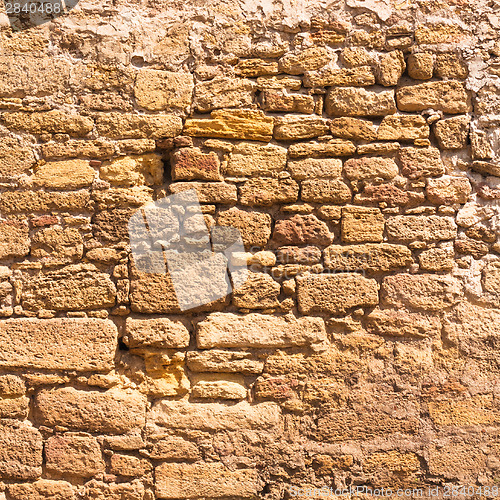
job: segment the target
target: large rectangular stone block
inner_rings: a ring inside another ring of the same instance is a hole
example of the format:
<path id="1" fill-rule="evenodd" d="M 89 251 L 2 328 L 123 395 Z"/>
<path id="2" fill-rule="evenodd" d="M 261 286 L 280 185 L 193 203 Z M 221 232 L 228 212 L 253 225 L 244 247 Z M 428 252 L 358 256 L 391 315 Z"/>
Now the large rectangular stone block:
<path id="1" fill-rule="evenodd" d="M 85 319 L 71 318 L 38 319 L 32 318 L 21 318 L 0 321 L 0 366 L 8 368 L 31 368 L 57 370 L 98 371 L 110 371 L 114 365 L 114 357 L 117 344 L 117 329 L 112 321 L 93 318 Z"/>
<path id="2" fill-rule="evenodd" d="M 367 90 L 363 88 L 351 87 L 332 87 L 329 91 L 326 98 L 326 111 L 329 116 L 383 116 L 397 112 L 393 89 L 376 92 Z"/>
<path id="3" fill-rule="evenodd" d="M 97 131 L 100 135 L 115 139 L 136 138 L 148 138 L 157 139 L 179 135 L 182 130 L 182 121 L 180 117 L 171 115 L 147 115 L 112 113 L 107 113 L 100 116 L 97 120 Z"/>
<path id="4" fill-rule="evenodd" d="M 455 238 L 457 234 L 457 227 L 453 218 L 433 215 L 429 216 L 419 215 L 403 215 L 389 218 L 386 223 L 387 236 L 390 241 L 406 242 L 417 241 L 431 241 L 450 240 Z"/>

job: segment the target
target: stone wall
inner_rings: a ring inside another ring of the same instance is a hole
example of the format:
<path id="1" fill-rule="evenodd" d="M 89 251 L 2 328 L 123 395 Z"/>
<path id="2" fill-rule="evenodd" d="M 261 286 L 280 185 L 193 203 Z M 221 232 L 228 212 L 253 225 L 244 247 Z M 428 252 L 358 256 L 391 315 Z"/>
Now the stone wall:
<path id="1" fill-rule="evenodd" d="M 378 0 L 251 2 L 236 1 L 146 2 L 82 0 L 75 10 L 52 23 L 14 34 L 5 24 L 0 33 L 0 500 L 76 499 L 109 500 L 290 498 L 301 488 L 424 488 L 449 485 L 498 486 L 500 475 L 499 349 L 500 345 L 499 139 L 500 107 L 500 18 L 493 3 L 456 0 L 391 3 Z M 250 278 L 227 298 L 181 312 L 169 274 L 149 274 L 136 267 L 128 240 L 127 221 L 143 204 L 192 188 L 198 193 L 207 226 L 231 226 L 240 229 L 247 252 L 237 257 L 250 266 Z"/>

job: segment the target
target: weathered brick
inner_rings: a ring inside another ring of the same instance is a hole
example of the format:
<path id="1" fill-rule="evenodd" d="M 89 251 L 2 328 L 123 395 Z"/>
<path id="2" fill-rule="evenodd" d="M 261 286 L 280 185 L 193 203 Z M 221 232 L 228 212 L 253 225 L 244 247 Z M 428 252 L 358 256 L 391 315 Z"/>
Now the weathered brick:
<path id="1" fill-rule="evenodd" d="M 190 337 L 189 332 L 184 323 L 179 320 L 174 320 L 167 318 L 160 318 L 140 319 L 128 317 L 126 320 L 126 334 L 125 341 L 130 348 L 146 346 L 161 348 L 180 348 L 188 346 Z"/>
<path id="2" fill-rule="evenodd" d="M 350 117 L 338 117 L 340 118 L 335 118 L 330 121 L 330 131 L 334 136 L 346 139 L 362 140 L 371 141 L 377 139 L 377 128 L 372 121 Z"/>
<path id="3" fill-rule="evenodd" d="M 317 219 L 315 215 L 301 215 L 297 214 L 288 219 L 280 220 L 276 222 L 273 234 L 273 242 L 277 245 L 301 245 L 305 244 L 314 245 L 328 245 L 332 240 L 332 236 L 326 223 Z"/>
<path id="4" fill-rule="evenodd" d="M 110 471 L 113 474 L 121 476 L 134 477 L 140 477 L 146 474 L 152 470 L 152 464 L 147 460 L 138 458 L 134 456 L 122 455 L 116 453 L 111 456 L 110 463 L 111 464 Z"/>
<path id="5" fill-rule="evenodd" d="M 312 116 L 305 116 L 289 114 L 282 117 L 277 117 L 275 120 L 274 135 L 275 139 L 280 140 L 287 141 L 305 139 L 321 136 L 326 134 L 328 127 L 326 119 Z"/>
<path id="6" fill-rule="evenodd" d="M 428 139 L 430 131 L 426 121 L 421 115 L 414 116 L 408 115 L 392 115 L 384 118 L 379 127 L 377 136 L 378 140 L 408 141 L 418 139 Z"/>
<path id="7" fill-rule="evenodd" d="M 6 259 L 14 257 L 22 257 L 28 254 L 30 249 L 29 229 L 26 223 L 14 221 L 4 221 L 0 223 L 0 259 Z"/>
<path id="8" fill-rule="evenodd" d="M 383 237 L 385 224 L 385 220 L 379 209 L 375 208 L 350 206 L 352 207 L 342 207 L 341 234 L 342 242 L 353 243 L 376 242 L 383 242 Z"/>
<path id="9" fill-rule="evenodd" d="M 76 160 L 70 160 L 49 162 L 37 168 L 32 178 L 34 184 L 38 186 L 55 189 L 77 189 L 85 187 L 90 187 L 96 175 L 96 171 L 90 166 L 88 161 L 74 159 Z"/>
<path id="10" fill-rule="evenodd" d="M 114 139 L 138 138 L 159 139 L 169 137 L 173 137 L 180 134 L 182 130 L 182 121 L 180 117 L 169 115 L 144 115 L 110 112 L 112 113 L 101 114 L 97 119 L 97 134 Z"/>
<path id="11" fill-rule="evenodd" d="M 146 402 L 146 397 L 136 392 L 113 389 L 103 392 L 77 390 L 71 387 L 42 390 L 35 396 L 35 418 L 41 424 L 49 427 L 62 426 L 74 430 L 81 430 L 89 432 L 116 434 L 125 433 L 135 428 L 144 426 L 145 422 Z"/>
<path id="12" fill-rule="evenodd" d="M 155 153 L 151 153 L 143 155 L 121 156 L 113 160 L 104 162 L 99 170 L 100 178 L 111 183 L 113 186 L 124 186 L 145 185 L 149 186 L 162 184 L 163 180 L 163 164 L 161 156 Z"/>
<path id="13" fill-rule="evenodd" d="M 300 113 L 313 114 L 315 107 L 314 97 L 310 95 L 298 94 L 289 94 L 283 91 L 275 90 L 266 90 L 261 94 L 262 104 L 262 109 L 271 112 L 281 112 Z"/>
<path id="14" fill-rule="evenodd" d="M 1 345 L 0 360 L 0 366 L 10 368 L 32 368 L 58 370 L 93 371 L 108 371 L 113 368 L 115 352 L 117 347 L 117 328 L 111 321 L 99 319 L 60 318 L 48 319 L 18 318 L 0 321 L 0 341 Z"/>
<path id="15" fill-rule="evenodd" d="M 222 76 L 216 76 L 214 79 L 197 83 L 195 89 L 195 97 L 194 104 L 197 110 L 203 113 L 220 108 L 243 108 L 248 107 L 253 103 L 255 84 L 252 80 L 239 78 L 234 78 Z"/>
<path id="16" fill-rule="evenodd" d="M 289 317 L 282 317 L 252 313 L 243 316 L 230 313 L 212 313 L 203 321 L 197 324 L 197 344 L 200 349 L 205 349 L 215 347 L 249 347 L 260 348 L 300 346 L 323 343 L 326 339 L 326 334 L 323 319 L 305 317 L 301 318 Z"/>
<path id="17" fill-rule="evenodd" d="M 344 171 L 348 179 L 355 180 L 361 180 L 378 178 L 387 179 L 393 179 L 398 173 L 398 166 L 392 159 L 379 157 L 363 157 L 361 158 L 353 158 L 346 161 L 344 165 Z"/>
<path id="18" fill-rule="evenodd" d="M 233 176 L 264 176 L 272 174 L 274 172 L 279 172 L 285 169 L 287 157 L 287 150 L 285 148 L 271 144 L 264 145 L 247 142 L 241 142 L 236 145 L 232 151 L 226 169 L 226 175 Z"/>
<path id="19" fill-rule="evenodd" d="M 427 80 L 431 79 L 433 75 L 434 63 L 434 57 L 432 53 L 428 52 L 418 52 L 420 53 L 411 54 L 408 58 L 408 73 L 411 78 L 421 80 Z"/>
<path id="20" fill-rule="evenodd" d="M 274 75 L 278 74 L 278 63 L 275 61 L 263 59 L 241 59 L 238 63 L 235 68 L 235 73 L 240 76 L 251 77 L 259 77 L 265 75 Z"/>
<path id="21" fill-rule="evenodd" d="M 291 158 L 319 158 L 341 156 L 349 156 L 356 152 L 356 146 L 350 141 L 339 139 L 332 139 L 326 142 L 311 142 L 291 144 L 288 150 L 289 156 Z"/>
<path id="22" fill-rule="evenodd" d="M 220 162 L 216 152 L 204 153 L 197 148 L 183 148 L 171 155 L 172 177 L 173 180 L 213 180 L 217 181 L 222 179 L 220 172 Z"/>
<path id="23" fill-rule="evenodd" d="M 99 140 L 75 140 L 71 139 L 63 143 L 55 142 L 50 142 L 41 145 L 42 156 L 47 159 L 76 158 L 81 157 L 98 159 L 109 158 L 115 154 L 115 145 L 109 141 Z M 154 150 L 154 141 L 152 141 Z"/>
<path id="24" fill-rule="evenodd" d="M 406 67 L 403 53 L 399 50 L 393 50 L 388 53 L 381 55 L 377 66 L 376 73 L 377 83 L 378 83 L 384 86 L 396 86 L 398 83 Z"/>
<path id="25" fill-rule="evenodd" d="M 419 260 L 420 268 L 429 271 L 449 271 L 453 269 L 454 263 L 454 256 L 452 251 L 447 250 L 440 248 L 432 248 L 423 252 L 419 256 Z"/>
<path id="26" fill-rule="evenodd" d="M 229 380 L 211 380 L 212 375 L 218 377 L 221 375 L 215 374 L 208 375 L 210 379 L 206 380 L 207 374 L 203 374 L 204 379 L 199 381 L 194 384 L 191 390 L 191 396 L 195 398 L 206 399 L 242 400 L 247 398 L 248 392 L 243 382 L 243 380 L 238 377 L 239 381 Z M 224 377 L 228 377 L 227 373 Z"/>
<path id="27" fill-rule="evenodd" d="M 246 375 L 263 373 L 264 365 L 263 361 L 253 358 L 252 353 L 241 351 L 228 351 L 216 349 L 211 350 L 197 351 L 189 351 L 187 354 L 187 365 L 191 371 L 198 372 L 214 372 L 229 373 L 234 372 Z"/>
<path id="28" fill-rule="evenodd" d="M 367 90 L 363 88 L 351 87 L 332 87 L 328 92 L 326 99 L 326 111 L 329 116 L 383 116 L 396 113 L 396 104 L 394 98 L 394 90 L 389 90 L 376 92 Z"/>
<path id="29" fill-rule="evenodd" d="M 192 189 L 196 191 L 199 203 L 209 203 L 232 204 L 237 201 L 237 189 L 235 185 L 223 182 L 177 182 L 170 185 L 170 192 L 173 194 Z"/>
<path id="30" fill-rule="evenodd" d="M 386 228 L 388 237 L 390 241 L 409 242 L 417 240 L 424 241 L 431 241 L 450 240 L 455 238 L 457 234 L 457 227 L 453 219 L 449 217 L 443 217 L 434 215 L 430 216 L 416 215 L 403 215 L 388 218 L 386 222 Z"/>
<path id="31" fill-rule="evenodd" d="M 76 496 L 71 483 L 64 481 L 59 481 L 43 479 L 40 479 L 32 483 L 10 484 L 8 487 L 9 494 L 12 500 L 75 500 Z"/>
<path id="32" fill-rule="evenodd" d="M 279 306 L 278 297 L 282 288 L 270 275 L 262 273 L 250 273 L 245 283 L 234 289 L 232 293 L 232 302 L 237 307 L 248 309 L 266 309 Z"/>
<path id="33" fill-rule="evenodd" d="M 360 66 L 352 69 L 347 68 L 337 69 L 325 69 L 321 71 L 309 71 L 304 74 L 304 86 L 307 87 L 344 86 L 360 87 L 373 85 L 375 82 L 374 70 L 369 66 Z"/>
<path id="34" fill-rule="evenodd" d="M 434 125 L 434 130 L 439 146 L 443 149 L 461 149 L 466 147 L 469 129 L 470 120 L 468 116 L 459 116 L 440 120 Z"/>
<path id="35" fill-rule="evenodd" d="M 334 56 L 329 50 L 323 47 L 312 47 L 298 52 L 285 54 L 279 61 L 279 70 L 284 73 L 295 75 L 303 74 L 304 72 L 316 70 L 326 65 Z"/>
<path id="36" fill-rule="evenodd" d="M 65 133 L 74 136 L 85 136 L 92 131 L 94 124 L 93 119 L 75 114 L 71 114 L 56 110 L 45 112 L 40 112 L 26 113 L 20 112 L 2 113 L 1 120 L 6 127 L 15 130 L 25 130 L 30 133 L 36 134 L 49 133 Z"/>
<path id="37" fill-rule="evenodd" d="M 80 212 L 90 210 L 90 195 L 88 191 L 83 190 L 81 191 L 67 193 L 38 191 L 6 191 L 0 195 L 0 209 L 5 213 L 34 213 L 59 211 Z"/>
<path id="38" fill-rule="evenodd" d="M 288 203 L 297 201 L 299 189 L 298 184 L 291 179 L 263 178 L 257 178 L 246 181 L 239 189 L 240 195 L 240 204 L 250 206 L 268 206 L 280 203 Z"/>
<path id="39" fill-rule="evenodd" d="M 301 185 L 302 189 L 301 194 L 302 201 L 321 203 L 332 203 L 341 204 L 351 200 L 352 194 L 348 186 L 341 179 L 312 179 L 303 181 Z"/>
<path id="40" fill-rule="evenodd" d="M 140 481 L 136 480 L 130 483 L 109 483 L 94 479 L 85 483 L 85 486 L 83 500 L 144 500 L 145 491 L 144 484 Z"/>
<path id="41" fill-rule="evenodd" d="M 35 163 L 35 158 L 32 149 L 17 139 L 12 137 L 1 137 L 0 142 L 0 177 L 5 178 L 12 178 L 28 171 Z"/>
<path id="42" fill-rule="evenodd" d="M 70 227 L 64 228 L 57 226 L 53 226 L 40 229 L 35 233 L 32 239 L 31 255 L 42 260 L 42 262 L 54 264 L 67 264 L 82 258 L 83 254 L 83 239 L 79 231 L 75 228 Z"/>
<path id="43" fill-rule="evenodd" d="M 401 148 L 398 152 L 398 157 L 401 167 L 402 174 L 411 179 L 418 179 L 422 177 L 434 177 L 442 175 L 444 172 L 444 167 L 439 150 L 436 148 Z"/>
<path id="44" fill-rule="evenodd" d="M 351 308 L 358 307 L 373 306 L 378 304 L 378 286 L 376 281 L 372 279 L 367 279 L 359 275 L 346 273 L 330 275 L 326 274 L 297 276 L 299 310 L 303 314 L 319 313 L 340 314 L 347 312 Z"/>
<path id="45" fill-rule="evenodd" d="M 366 316 L 366 328 L 369 333 L 393 337 L 415 337 L 419 338 L 432 337 L 439 337 L 440 335 L 442 326 L 439 317 L 417 313 L 410 313 L 402 310 L 384 309 L 376 308 Z"/>
<path id="46" fill-rule="evenodd" d="M 426 190 L 427 198 L 431 202 L 440 205 L 463 204 L 467 202 L 472 191 L 471 185 L 469 180 L 466 176 L 457 177 L 446 176 L 436 179 L 428 179 Z"/>
<path id="47" fill-rule="evenodd" d="M 340 159 L 332 158 L 325 158 L 321 159 L 313 158 L 308 158 L 301 160 L 292 160 L 288 162 L 288 170 L 290 171 L 293 178 L 299 180 L 319 178 L 338 178 L 341 176 L 342 168 L 342 162 Z"/>

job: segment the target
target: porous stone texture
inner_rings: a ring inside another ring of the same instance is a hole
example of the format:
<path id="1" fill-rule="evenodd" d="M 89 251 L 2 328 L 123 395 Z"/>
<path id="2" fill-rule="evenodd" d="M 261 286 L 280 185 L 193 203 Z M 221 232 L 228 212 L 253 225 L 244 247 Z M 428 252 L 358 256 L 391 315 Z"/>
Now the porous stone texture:
<path id="1" fill-rule="evenodd" d="M 455 0 L 420 2 L 377 0 L 337 0 L 82 2 L 75 8 L 42 25 L 24 29 L 24 14 L 11 26 L 5 13 L 0 24 L 0 500 L 285 500 L 293 498 L 381 498 L 390 487 L 394 497 L 423 498 L 458 498 L 494 498 L 500 470 L 500 205 L 500 24 L 496 2 Z M 194 192 L 200 205 L 176 204 L 168 217 L 151 207 L 170 195 L 186 199 Z M 194 307 L 184 308 L 182 296 L 196 300 Z M 374 489 L 351 494 L 350 486 Z"/>

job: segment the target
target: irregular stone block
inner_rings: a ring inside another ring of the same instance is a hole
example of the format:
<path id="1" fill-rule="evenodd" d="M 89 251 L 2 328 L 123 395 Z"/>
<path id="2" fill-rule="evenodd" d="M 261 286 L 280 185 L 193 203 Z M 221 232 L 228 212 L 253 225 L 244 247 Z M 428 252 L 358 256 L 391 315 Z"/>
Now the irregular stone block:
<path id="1" fill-rule="evenodd" d="M 269 90 L 265 90 L 262 94 L 262 109 L 271 112 L 284 112 L 313 114 L 315 107 L 314 97 L 310 95 L 298 94 L 289 94 L 283 91 Z"/>
<path id="2" fill-rule="evenodd" d="M 277 245 L 300 245 L 304 244 L 317 245 L 328 245 L 332 240 L 332 236 L 326 223 L 318 219 L 313 215 L 301 215 L 297 214 L 288 219 L 280 220 L 276 222 L 273 234 L 273 242 Z"/>
<path id="3" fill-rule="evenodd" d="M 10 368 L 30 368 L 56 370 L 95 371 L 108 371 L 113 368 L 115 352 L 117 347 L 117 330 L 112 321 L 93 318 L 56 318 L 52 319 L 18 318 L 0 321 L 0 366 Z"/>
<path id="4" fill-rule="evenodd" d="M 287 157 L 287 150 L 285 148 L 271 144 L 262 145 L 253 143 L 247 143 L 243 142 L 236 145 L 232 151 L 226 169 L 226 175 L 231 176 L 265 176 L 285 169 Z"/>
<path id="5" fill-rule="evenodd" d="M 277 262 L 280 264 L 315 264 L 321 262 L 321 250 L 314 246 L 301 247 L 289 246 L 285 246 L 277 249 Z"/>
<path id="6" fill-rule="evenodd" d="M 61 211 L 78 212 L 87 212 L 90 207 L 90 193 L 87 191 L 80 191 L 67 193 L 36 191 L 5 191 L 0 196 L 0 210 L 6 214 L 15 213 L 33 213 Z"/>
<path id="7" fill-rule="evenodd" d="M 161 156 L 155 153 L 150 154 L 129 156 L 122 156 L 110 161 L 104 162 L 100 168 L 100 178 L 111 183 L 112 185 L 121 186 L 147 185 L 149 186 L 162 184 L 163 180 L 163 164 Z"/>
<path id="8" fill-rule="evenodd" d="M 449 78 L 466 79 L 468 75 L 468 68 L 466 64 L 458 53 L 445 52 L 436 54 L 434 72 L 437 77 L 451 79 Z"/>
<path id="9" fill-rule="evenodd" d="M 309 71 L 316 70 L 326 65 L 334 58 L 334 54 L 324 47 L 311 47 L 299 52 L 285 54 L 278 62 L 280 72 L 287 73 L 293 75 L 299 75 Z"/>
<path id="10" fill-rule="evenodd" d="M 251 77 L 259 77 L 265 75 L 274 75 L 278 74 L 278 63 L 275 61 L 263 59 L 241 59 L 235 67 L 235 73 L 240 76 Z"/>
<path id="11" fill-rule="evenodd" d="M 54 226 L 41 229 L 34 234 L 32 241 L 31 255 L 42 260 L 42 262 L 54 264 L 67 264 L 81 259 L 83 255 L 83 239 L 79 231 L 75 228 L 67 227 Z"/>
<path id="12" fill-rule="evenodd" d="M 246 109 L 240 110 L 218 110 L 212 111 L 210 119 L 202 119 L 188 118 L 185 123 L 183 131 L 183 135 L 198 137 L 208 137 L 232 139 L 243 139 L 269 142 L 272 138 L 274 123 L 273 117 L 268 117 L 261 111 Z"/>
<path id="13" fill-rule="evenodd" d="M 340 178 L 342 171 L 342 160 L 334 158 L 325 158 L 321 159 L 311 158 L 301 160 L 290 160 L 288 163 L 288 168 L 293 178 L 298 180 L 302 180 L 312 178 Z"/>
<path id="14" fill-rule="evenodd" d="M 148 110 L 153 111 L 169 110 L 173 108 L 178 108 L 184 110 L 191 105 L 194 83 L 192 73 L 175 72 L 150 69 L 141 69 L 137 74 L 134 91 L 135 98 L 138 105 Z"/>
<path id="15" fill-rule="evenodd" d="M 56 161 L 47 163 L 38 168 L 32 178 L 34 184 L 39 186 L 56 189 L 77 189 L 85 187 L 90 187 L 96 175 L 96 171 L 90 166 L 88 161 L 81 160 L 77 160 Z"/>
<path id="16" fill-rule="evenodd" d="M 426 189 L 427 199 L 432 203 L 439 205 L 466 204 L 471 194 L 472 188 L 469 180 L 466 176 L 458 177 L 445 176 L 437 179 L 428 179 Z"/>
<path id="17" fill-rule="evenodd" d="M 237 189 L 235 185 L 222 182 L 178 182 L 170 185 L 170 193 L 175 194 L 187 190 L 193 189 L 197 192 L 198 201 L 201 203 L 209 203 L 232 204 L 237 202 Z"/>
<path id="18" fill-rule="evenodd" d="M 234 381 L 218 380 L 200 380 L 192 387 L 191 396 L 195 398 L 208 399 L 241 400 L 247 398 L 247 390 L 244 385 Z"/>
<path id="19" fill-rule="evenodd" d="M 444 167 L 439 150 L 436 148 L 401 148 L 398 152 L 398 157 L 401 167 L 401 171 L 403 175 L 411 179 L 418 179 L 422 177 L 436 177 L 444 174 Z"/>
<path id="20" fill-rule="evenodd" d="M 436 426 L 474 426 L 494 425 L 498 423 L 500 419 L 500 413 L 495 403 L 491 394 L 474 396 L 468 400 L 454 400 L 428 401 L 428 407 L 429 415 Z"/>
<path id="21" fill-rule="evenodd" d="M 482 298 L 492 305 L 496 307 L 500 307 L 500 262 L 497 261 L 489 263 L 483 270 L 482 275 L 482 284 L 484 293 Z"/>
<path id="22" fill-rule="evenodd" d="M 421 80 L 427 80 L 431 79 L 433 75 L 434 63 L 434 57 L 432 53 L 428 52 L 421 52 L 419 53 L 411 54 L 408 58 L 408 73 L 411 78 Z"/>
<path id="23" fill-rule="evenodd" d="M 421 115 L 414 116 L 408 115 L 392 115 L 384 118 L 379 127 L 377 136 L 378 140 L 382 140 L 405 141 L 419 139 L 428 139 L 430 131 L 426 121 Z"/>
<path id="24" fill-rule="evenodd" d="M 344 171 L 348 179 L 355 180 L 362 180 L 378 178 L 387 179 L 392 179 L 398 174 L 399 170 L 397 164 L 391 158 L 373 157 L 364 157 L 360 158 L 353 158 L 346 161 L 344 165 Z"/>
<path id="25" fill-rule="evenodd" d="M 292 316 L 282 317 L 252 313 L 242 316 L 229 313 L 212 313 L 203 321 L 197 324 L 197 348 L 204 349 L 215 347 L 247 347 L 260 348 L 301 346 L 315 344 L 320 344 L 326 341 L 326 334 L 323 320 L 319 318 L 312 318 L 306 317 L 296 318 Z"/>
<path id="26" fill-rule="evenodd" d="M 379 209 L 375 208 L 350 206 L 352 207 L 342 207 L 341 236 L 343 242 L 354 243 L 375 242 L 379 242 L 383 241 L 383 237 L 385 225 L 385 219 Z"/>
<path id="27" fill-rule="evenodd" d="M 422 111 L 430 108 L 450 114 L 466 113 L 471 111 L 471 105 L 470 98 L 462 82 L 452 80 L 444 81 L 429 82 L 413 85 L 401 87 L 396 91 L 396 96 L 398 108 L 403 111 Z"/>
<path id="28" fill-rule="evenodd" d="M 325 69 L 321 71 L 309 71 L 304 74 L 304 87 L 318 87 L 341 86 L 361 87 L 373 85 L 375 82 L 374 70 L 369 66 L 361 66 L 350 69 L 346 68 L 338 69 Z"/>
<path id="29" fill-rule="evenodd" d="M 378 83 L 384 86 L 396 86 L 405 70 L 406 66 L 403 53 L 399 50 L 393 50 L 388 53 L 381 55 L 376 70 L 377 83 Z"/>
<path id="30" fill-rule="evenodd" d="M 299 309 L 302 314 L 320 313 L 337 314 L 342 314 L 355 307 L 373 306 L 378 304 L 378 283 L 373 279 L 367 279 L 356 274 L 341 273 L 330 275 L 326 274 L 312 275 L 304 275 L 296 277 Z"/>
<path id="31" fill-rule="evenodd" d="M 9 494 L 12 500 L 75 500 L 75 493 L 72 486 L 69 482 L 43 479 L 39 479 L 33 483 L 11 484 L 8 487 Z"/>
<path id="32" fill-rule="evenodd" d="M 341 156 L 348 156 L 356 152 L 356 146 L 350 141 L 338 139 L 333 139 L 329 141 L 320 143 L 315 142 L 291 144 L 288 150 L 289 158 L 317 158 Z"/>
<path id="33" fill-rule="evenodd" d="M 469 129 L 470 120 L 468 116 L 459 116 L 440 120 L 434 125 L 434 132 L 440 148 L 445 149 L 461 149 L 466 147 Z"/>
<path id="34" fill-rule="evenodd" d="M 172 348 L 181 348 L 189 346 L 190 335 L 188 330 L 182 321 L 165 318 L 159 318 L 139 319 L 128 317 L 126 320 L 126 336 L 124 340 L 131 349 L 139 347 L 148 346 L 165 349 Z"/>
<path id="35" fill-rule="evenodd" d="M 420 338 L 433 337 L 439 337 L 441 332 L 441 321 L 439 317 L 414 313 L 410 313 L 402 310 L 382 309 L 376 308 L 366 316 L 366 328 L 369 333 L 380 335 L 396 337 L 416 337 Z"/>
<path id="36" fill-rule="evenodd" d="M 187 354 L 187 365 L 190 370 L 196 372 L 240 373 L 245 375 L 258 374 L 262 373 L 264 366 L 264 362 L 253 358 L 252 353 L 241 351 L 227 351 L 215 349 L 203 351 L 189 351 Z"/>
<path id="37" fill-rule="evenodd" d="M 35 112 L 31 113 L 17 112 L 11 112 L 3 113 L 1 117 L 1 121 L 7 128 L 15 130 L 24 130 L 32 134 L 55 133 L 69 134 L 71 136 L 86 136 L 94 128 L 94 123 L 91 118 L 56 110 L 45 112 Z"/>
<path id="38" fill-rule="evenodd" d="M 180 134 L 182 130 L 182 121 L 180 117 L 171 115 L 149 114 L 150 115 L 112 112 L 99 115 L 97 119 L 97 134 L 114 139 L 140 138 L 157 139 L 168 137 L 174 137 Z"/>
<path id="39" fill-rule="evenodd" d="M 431 241 L 450 240 L 456 238 L 457 232 L 457 226 L 452 218 L 433 215 L 429 216 L 417 215 L 403 215 L 388 218 L 386 222 L 387 233 L 389 240 L 402 242 L 421 241 Z"/>
<path id="40" fill-rule="evenodd" d="M 84 495 L 84 500 L 133 500 L 144 500 L 145 490 L 144 485 L 140 480 L 136 480 L 130 483 L 107 483 L 93 479 L 85 484 Z"/>
<path id="41" fill-rule="evenodd" d="M 11 178 L 26 172 L 35 165 L 35 159 L 34 154 L 31 148 L 26 146 L 18 139 L 11 137 L 2 137 L 0 143 L 0 177 L 5 178 Z"/>
<path id="42" fill-rule="evenodd" d="M 311 116 L 303 116 L 291 114 L 275 118 L 274 136 L 276 140 L 290 141 L 295 140 L 306 139 L 325 135 L 328 130 L 327 120 L 322 118 Z"/>
<path id="43" fill-rule="evenodd" d="M 456 279 L 449 276 L 426 274 L 415 275 L 405 274 L 400 274 L 393 276 L 386 276 L 382 283 L 382 300 L 387 304 L 396 307 L 406 307 L 431 311 L 439 311 L 449 307 L 458 302 L 463 295 L 462 287 Z"/>
<path id="44" fill-rule="evenodd" d="M 243 108 L 251 106 L 254 96 L 255 84 L 252 80 L 246 79 L 221 76 L 217 76 L 211 80 L 198 82 L 195 87 L 195 99 L 194 103 L 197 110 L 203 113 L 220 108 Z"/>
<path id="45" fill-rule="evenodd" d="M 148 460 L 126 455 L 112 454 L 110 461 L 111 466 L 110 468 L 110 472 L 119 476 L 136 477 L 141 477 L 143 476 L 152 470 L 152 466 Z"/>
<path id="46" fill-rule="evenodd" d="M 257 471 L 252 469 L 241 469 L 231 470 L 221 463 L 207 463 L 187 464 L 165 463 L 155 468 L 156 488 L 156 496 L 160 499 L 176 499 L 192 497 L 193 490 L 200 497 L 218 498 L 251 499 L 257 498 L 258 486 L 258 478 Z"/>
<path id="47" fill-rule="evenodd" d="M 27 224 L 13 220 L 0 222 L 0 259 L 6 259 L 14 257 L 22 257 L 28 254 L 30 250 L 29 229 Z"/>
<path id="48" fill-rule="evenodd" d="M 123 434 L 135 428 L 141 428 L 145 425 L 146 403 L 146 397 L 136 392 L 113 389 L 103 392 L 77 390 L 71 387 L 65 387 L 48 390 L 42 390 L 35 396 L 35 418 L 41 424 L 49 427 L 62 426 L 74 430 L 79 430 L 96 433 Z"/>
<path id="49" fill-rule="evenodd" d="M 115 154 L 115 145 L 109 141 L 99 140 L 77 140 L 71 139 L 63 143 L 55 142 L 50 142 L 41 145 L 42 156 L 45 158 L 51 159 L 87 157 L 97 159 L 109 158 Z M 152 140 L 154 150 L 155 148 L 155 144 Z"/>
<path id="50" fill-rule="evenodd" d="M 222 177 L 220 173 L 220 162 L 216 152 L 211 152 L 207 154 L 203 153 L 197 148 L 183 148 L 171 155 L 172 177 L 173 180 L 208 180 L 221 181 Z"/>
<path id="51" fill-rule="evenodd" d="M 449 271 L 453 269 L 455 261 L 454 260 L 454 252 L 439 248 L 432 248 L 421 253 L 418 258 L 421 269 L 429 271 Z"/>
<path id="52" fill-rule="evenodd" d="M 291 179 L 263 178 L 257 178 L 246 181 L 239 189 L 240 193 L 240 204 L 250 206 L 269 206 L 280 203 L 288 203 L 297 201 L 299 191 L 299 187 L 297 183 Z"/>
<path id="53" fill-rule="evenodd" d="M 377 128 L 372 121 L 350 117 L 341 117 L 339 118 L 335 118 L 330 121 L 330 131 L 334 136 L 346 139 L 373 141 L 377 138 Z"/>
<path id="54" fill-rule="evenodd" d="M 234 289 L 233 294 L 232 303 L 237 307 L 249 309 L 266 309 L 279 306 L 278 297 L 282 288 L 270 275 L 262 273 L 250 273 L 248 278 L 244 284 Z"/>
<path id="55" fill-rule="evenodd" d="M 377 92 L 355 87 L 333 87 L 327 92 L 326 103 L 326 111 L 329 116 L 385 116 L 396 112 L 396 104 L 394 98 L 394 91 L 390 90 Z"/>
<path id="56" fill-rule="evenodd" d="M 352 197 L 351 189 L 340 179 L 312 179 L 303 181 L 301 186 L 302 188 L 301 197 L 303 201 L 321 203 L 332 203 L 341 204 L 350 201 Z"/>
<path id="57" fill-rule="evenodd" d="M 0 398 L 0 418 L 4 419 L 5 418 L 24 420 L 28 417 L 30 400 L 28 397 L 23 396 L 16 398 Z"/>

